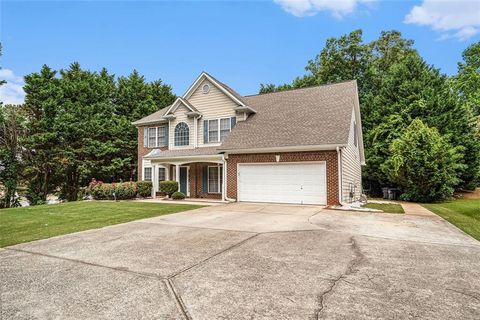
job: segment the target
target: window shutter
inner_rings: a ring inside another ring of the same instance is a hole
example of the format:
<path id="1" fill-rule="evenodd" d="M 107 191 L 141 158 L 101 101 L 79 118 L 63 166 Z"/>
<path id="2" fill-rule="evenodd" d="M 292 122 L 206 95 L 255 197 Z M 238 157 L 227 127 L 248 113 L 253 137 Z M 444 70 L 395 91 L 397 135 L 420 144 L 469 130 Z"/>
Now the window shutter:
<path id="1" fill-rule="evenodd" d="M 202 189 L 204 193 L 207 193 L 208 191 L 208 166 L 204 166 L 202 172 Z"/>
<path id="2" fill-rule="evenodd" d="M 208 143 L 208 120 L 204 120 L 203 122 L 204 132 L 204 142 L 205 144 Z"/>
<path id="3" fill-rule="evenodd" d="M 236 117 L 231 117 L 231 129 L 233 129 L 236 124 Z"/>
<path id="4" fill-rule="evenodd" d="M 163 127 L 164 133 L 164 145 L 167 146 L 168 146 L 169 142 L 169 126 L 167 125 Z"/>
<path id="5" fill-rule="evenodd" d="M 143 130 L 144 136 L 143 141 L 143 145 L 144 147 L 148 147 L 148 128 L 144 127 Z"/>

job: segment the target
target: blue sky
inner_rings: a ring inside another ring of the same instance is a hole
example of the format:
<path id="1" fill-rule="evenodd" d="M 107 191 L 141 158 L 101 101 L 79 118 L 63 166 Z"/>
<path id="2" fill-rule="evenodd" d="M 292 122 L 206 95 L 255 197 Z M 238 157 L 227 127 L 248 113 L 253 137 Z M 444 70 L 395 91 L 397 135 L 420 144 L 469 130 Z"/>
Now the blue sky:
<path id="1" fill-rule="evenodd" d="M 38 71 L 44 63 L 55 69 L 66 68 L 71 62 L 78 61 L 85 69 L 100 70 L 103 66 L 118 76 L 125 75 L 136 69 L 149 80 L 161 79 L 172 86 L 176 94 L 182 94 L 201 71 L 205 70 L 243 94 L 257 93 L 260 83 L 284 83 L 303 73 L 306 62 L 321 50 L 327 38 L 339 36 L 358 28 L 364 29 L 364 39 L 368 41 L 376 38 L 382 30 L 397 29 L 406 37 L 415 40 L 415 47 L 427 61 L 448 74 L 454 74 L 462 52 L 468 45 L 480 40 L 480 2 L 467 0 L 463 3 L 434 0 L 410 1 L 343 0 L 339 1 L 313 0 L 239 1 L 178 1 L 16 1 L 2 0 L 0 15 L 0 36 L 3 48 L 0 76 L 10 82 L 0 93 L 4 102 L 20 102 L 23 98 L 21 90 L 23 75 Z"/>

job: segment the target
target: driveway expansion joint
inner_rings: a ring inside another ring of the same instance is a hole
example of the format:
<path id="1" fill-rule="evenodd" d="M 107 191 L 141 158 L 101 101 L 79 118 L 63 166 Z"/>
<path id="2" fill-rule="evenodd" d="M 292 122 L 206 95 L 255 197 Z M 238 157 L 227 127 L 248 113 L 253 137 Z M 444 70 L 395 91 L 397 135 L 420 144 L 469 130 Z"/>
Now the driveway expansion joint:
<path id="1" fill-rule="evenodd" d="M 253 235 L 222 250 L 214 254 L 207 257 L 207 258 L 203 259 L 198 262 L 183 269 L 179 271 L 173 273 L 166 277 L 167 280 L 173 279 L 175 277 L 196 267 L 201 265 L 218 256 L 237 247 L 258 236 L 261 233 L 257 233 Z"/>
<path id="2" fill-rule="evenodd" d="M 186 320 L 191 320 L 192 318 L 189 314 L 183 301 L 174 284 L 172 279 L 165 279 L 165 284 L 166 282 L 167 287 L 171 292 L 175 300 L 175 301 L 183 316 Z"/>
<path id="3" fill-rule="evenodd" d="M 130 274 L 142 277 L 150 278 L 161 281 L 165 279 L 165 277 L 159 276 L 155 274 L 142 272 L 134 271 L 129 270 L 123 267 L 112 267 L 89 262 L 80 260 L 62 257 L 38 252 L 20 249 L 12 248 L 6 248 L 5 250 L 24 253 L 40 256 L 48 258 L 61 260 L 68 261 L 74 263 L 82 264 L 95 267 L 103 268 L 111 270 Z"/>
<path id="4" fill-rule="evenodd" d="M 332 282 L 328 289 L 320 294 L 319 299 L 319 307 L 316 313 L 316 320 L 321 319 L 321 314 L 323 311 L 325 306 L 324 302 L 326 297 L 333 292 L 339 282 L 343 280 L 349 275 L 357 271 L 354 269 L 364 260 L 364 256 L 361 252 L 359 246 L 355 240 L 354 236 L 350 237 L 351 243 L 351 247 L 355 255 L 353 259 L 349 262 L 345 271 L 345 272 L 340 275 L 334 279 L 329 281 Z"/>

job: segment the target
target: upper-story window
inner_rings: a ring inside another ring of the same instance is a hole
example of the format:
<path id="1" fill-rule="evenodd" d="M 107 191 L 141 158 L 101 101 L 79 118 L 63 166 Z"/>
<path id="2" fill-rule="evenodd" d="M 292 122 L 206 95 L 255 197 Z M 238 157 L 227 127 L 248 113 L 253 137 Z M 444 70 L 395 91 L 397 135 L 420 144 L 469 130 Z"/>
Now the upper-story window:
<path id="1" fill-rule="evenodd" d="M 150 127 L 146 129 L 147 131 L 148 143 L 147 145 L 149 148 L 160 147 L 168 145 L 167 136 L 167 126 L 160 126 L 158 127 Z"/>
<path id="2" fill-rule="evenodd" d="M 205 120 L 208 121 L 208 142 L 213 143 L 218 142 L 222 142 L 230 132 L 232 128 L 235 124 L 235 118 L 223 118 L 221 119 Z"/>
<path id="3" fill-rule="evenodd" d="M 189 129 L 188 125 L 184 122 L 181 122 L 176 125 L 175 129 L 174 144 L 176 146 L 185 146 L 189 145 Z"/>

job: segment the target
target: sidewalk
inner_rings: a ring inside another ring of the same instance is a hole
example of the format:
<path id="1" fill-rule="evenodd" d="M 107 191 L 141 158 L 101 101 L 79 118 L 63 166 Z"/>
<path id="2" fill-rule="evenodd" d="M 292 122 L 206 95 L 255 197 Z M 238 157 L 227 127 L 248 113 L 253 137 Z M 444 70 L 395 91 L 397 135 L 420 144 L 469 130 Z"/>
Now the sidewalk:
<path id="1" fill-rule="evenodd" d="M 406 215 L 426 216 L 429 217 L 437 217 L 438 219 L 438 216 L 422 206 L 420 204 L 408 202 L 400 202 L 401 205 L 404 210 Z"/>

